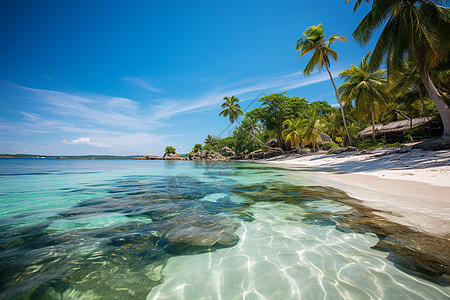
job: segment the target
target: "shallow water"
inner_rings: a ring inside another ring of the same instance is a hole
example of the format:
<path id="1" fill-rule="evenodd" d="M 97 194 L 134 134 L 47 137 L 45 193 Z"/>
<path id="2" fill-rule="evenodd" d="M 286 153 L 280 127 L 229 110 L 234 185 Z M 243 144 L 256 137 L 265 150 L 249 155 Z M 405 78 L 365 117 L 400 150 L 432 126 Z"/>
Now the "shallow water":
<path id="1" fill-rule="evenodd" d="M 373 249 L 381 236 L 366 230 L 363 235 L 339 224 L 353 209 L 342 203 L 348 196 L 340 190 L 316 185 L 313 174 L 276 169 L 248 163 L 160 161 L 0 159 L 0 299 L 380 299 L 446 299 L 450 297 L 450 288 L 438 280 L 409 271 L 387 259 L 387 253 Z"/>

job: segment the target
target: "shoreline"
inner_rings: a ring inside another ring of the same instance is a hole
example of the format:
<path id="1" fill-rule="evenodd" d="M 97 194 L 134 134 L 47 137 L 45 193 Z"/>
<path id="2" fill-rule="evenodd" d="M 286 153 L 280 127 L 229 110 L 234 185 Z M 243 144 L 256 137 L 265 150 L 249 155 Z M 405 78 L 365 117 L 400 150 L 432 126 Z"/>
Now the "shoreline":
<path id="1" fill-rule="evenodd" d="M 392 222 L 403 225 L 427 234 L 450 240 L 450 151 L 431 151 L 415 150 L 405 153 L 390 153 L 388 149 L 381 149 L 366 153 L 346 153 L 335 155 L 326 154 L 304 155 L 290 155 L 257 161 L 274 166 L 294 170 L 311 171 L 318 181 L 329 186 L 343 190 L 350 196 L 359 200 L 363 206 L 372 210 L 375 214 Z"/>

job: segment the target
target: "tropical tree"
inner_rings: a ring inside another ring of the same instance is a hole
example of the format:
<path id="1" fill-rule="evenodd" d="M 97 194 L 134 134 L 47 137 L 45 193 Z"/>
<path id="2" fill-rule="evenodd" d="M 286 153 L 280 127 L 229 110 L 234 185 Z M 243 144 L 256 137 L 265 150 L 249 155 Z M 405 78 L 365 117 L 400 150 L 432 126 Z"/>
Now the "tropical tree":
<path id="1" fill-rule="evenodd" d="M 304 37 L 298 40 L 296 45 L 295 50 L 300 51 L 299 59 L 308 53 L 313 52 L 313 54 L 310 60 L 306 66 L 303 73 L 308 76 L 316 67 L 320 72 L 324 66 L 325 66 L 334 88 L 336 97 L 340 106 L 343 121 L 349 144 L 352 145 L 352 138 L 349 132 L 343 107 L 335 84 L 330 69 L 330 56 L 335 62 L 337 61 L 338 53 L 331 48 L 331 44 L 336 41 L 341 41 L 346 42 L 346 38 L 342 36 L 331 35 L 326 41 L 323 30 L 323 24 L 318 24 L 320 25 L 308 27 L 306 31 L 303 34 Z"/>
<path id="2" fill-rule="evenodd" d="M 202 151 L 203 148 L 201 144 L 199 143 L 197 143 L 197 145 L 196 143 L 192 149 L 192 152 L 196 153 L 200 151 Z"/>
<path id="3" fill-rule="evenodd" d="M 318 141 L 322 141 L 320 134 L 322 125 L 315 111 L 310 111 L 308 117 L 309 118 L 303 119 L 303 145 L 307 145 L 310 144 L 313 146 L 313 150 L 315 150 L 315 147 Z"/>
<path id="4" fill-rule="evenodd" d="M 286 96 L 285 93 L 276 93 L 262 97 L 259 101 L 261 104 L 261 108 L 256 108 L 248 113 L 261 121 L 266 130 L 272 131 L 276 133 L 279 147 L 283 149 L 284 148 L 283 135 L 282 133 L 284 128 L 283 124 L 286 119 L 295 118 L 301 115 L 308 107 L 308 103 L 305 98 L 295 97 L 290 97 Z"/>
<path id="5" fill-rule="evenodd" d="M 288 127 L 282 132 L 282 133 L 285 140 L 287 142 L 294 148 L 298 148 L 300 144 L 303 144 L 303 130 L 302 130 L 304 125 L 303 120 L 302 118 L 298 117 L 299 118 L 292 119 L 288 119 L 284 121 L 284 125 Z"/>
<path id="6" fill-rule="evenodd" d="M 353 100 L 355 100 L 355 104 L 356 114 L 359 118 L 364 120 L 369 111 L 372 123 L 372 137 L 375 142 L 375 119 L 377 112 L 376 108 L 385 106 L 387 90 L 387 82 L 384 76 L 386 70 L 379 70 L 372 72 L 370 71 L 368 63 L 371 51 L 369 51 L 358 65 L 340 72 L 340 79 L 346 82 L 339 87 L 339 91 L 342 101 L 349 103 Z"/>
<path id="7" fill-rule="evenodd" d="M 450 45 L 450 8 L 440 6 L 444 1 L 432 0 L 372 0 L 371 9 L 359 24 L 353 34 L 354 39 L 361 44 L 365 45 L 370 41 L 375 30 L 385 24 L 373 51 L 369 64 L 372 70 L 377 70 L 382 63 L 386 64 L 389 78 L 400 69 L 405 58 L 413 61 L 416 65 L 425 88 L 439 111 L 443 123 L 444 129 L 442 138 L 450 139 L 450 107 L 445 101 L 430 77 L 430 73 L 436 67 L 449 59 Z M 355 10 L 361 4 L 362 0 L 357 0 Z"/>
<path id="8" fill-rule="evenodd" d="M 174 147 L 170 146 L 166 146 L 165 149 L 165 154 L 170 153 L 174 154 L 176 153 L 176 149 Z"/>
<path id="9" fill-rule="evenodd" d="M 219 116 L 228 117 L 232 125 L 235 121 L 236 122 L 243 128 L 244 128 L 240 122 L 238 121 L 239 117 L 244 115 L 243 111 L 241 109 L 240 105 L 238 104 L 239 100 L 237 97 L 233 96 L 225 96 L 223 99 L 224 102 L 222 103 L 221 108 L 223 109 L 219 114 Z M 264 143 L 250 132 L 249 133 L 250 135 L 262 145 L 264 145 Z"/>

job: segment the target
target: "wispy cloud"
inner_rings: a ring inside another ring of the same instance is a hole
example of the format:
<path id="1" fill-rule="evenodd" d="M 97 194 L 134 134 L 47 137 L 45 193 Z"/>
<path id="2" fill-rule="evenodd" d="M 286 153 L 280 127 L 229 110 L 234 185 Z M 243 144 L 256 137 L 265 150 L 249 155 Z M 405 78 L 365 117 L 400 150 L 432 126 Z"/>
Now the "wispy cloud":
<path id="1" fill-rule="evenodd" d="M 106 104 L 106 106 L 113 108 L 123 109 L 136 110 L 138 107 L 139 103 L 135 101 L 126 98 L 118 97 L 112 97 Z"/>
<path id="2" fill-rule="evenodd" d="M 125 77 L 121 77 L 121 80 L 131 83 L 134 86 L 139 87 L 146 90 L 154 92 L 160 93 L 163 91 L 162 90 L 155 87 L 151 84 L 147 78 L 141 77 L 133 77 L 123 76 Z"/>
<path id="3" fill-rule="evenodd" d="M 152 118 L 156 120 L 168 118 L 177 115 L 202 111 L 210 109 L 220 104 L 224 96 L 235 95 L 244 98 L 252 93 L 264 92 L 268 94 L 275 92 L 281 92 L 286 90 L 290 90 L 311 85 L 329 80 L 329 76 L 325 73 L 315 73 L 309 77 L 304 77 L 300 71 L 283 75 L 278 75 L 250 78 L 214 89 L 204 94 L 194 98 L 176 99 L 166 99 L 163 103 L 159 104 L 153 105 L 153 113 Z M 342 70 L 338 70 L 333 73 L 333 76 L 337 76 Z M 247 97 L 247 99 L 252 99 L 252 97 Z"/>
<path id="4" fill-rule="evenodd" d="M 73 140 L 70 142 L 66 141 L 68 140 L 64 140 L 61 142 L 68 144 L 76 145 L 83 144 L 91 145 L 97 147 L 111 147 L 113 146 L 103 143 L 91 141 L 91 140 L 88 136 L 87 138 L 83 137 L 80 137 L 80 138 Z"/>

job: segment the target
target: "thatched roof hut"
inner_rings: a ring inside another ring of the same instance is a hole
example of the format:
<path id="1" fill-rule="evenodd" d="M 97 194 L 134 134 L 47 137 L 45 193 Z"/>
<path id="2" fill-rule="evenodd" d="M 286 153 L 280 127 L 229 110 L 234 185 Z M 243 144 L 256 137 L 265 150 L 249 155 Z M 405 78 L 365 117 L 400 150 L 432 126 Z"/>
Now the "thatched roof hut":
<path id="1" fill-rule="evenodd" d="M 331 143 L 334 141 L 331 138 L 331 137 L 324 133 L 323 132 L 319 132 L 320 138 L 323 144 L 324 143 Z"/>
<path id="2" fill-rule="evenodd" d="M 232 149 L 226 146 L 222 148 L 218 151 L 222 154 L 229 154 L 234 155 L 235 153 Z"/>
<path id="3" fill-rule="evenodd" d="M 375 133 L 378 134 L 392 133 L 401 132 L 405 132 L 411 128 L 411 120 L 399 120 L 401 121 L 396 121 L 385 124 L 375 124 Z M 428 117 L 423 117 L 421 118 L 416 118 L 412 119 L 412 127 L 413 129 L 418 127 L 429 121 L 432 118 Z M 368 136 L 372 134 L 372 124 L 357 134 L 359 137 L 363 137 Z"/>

